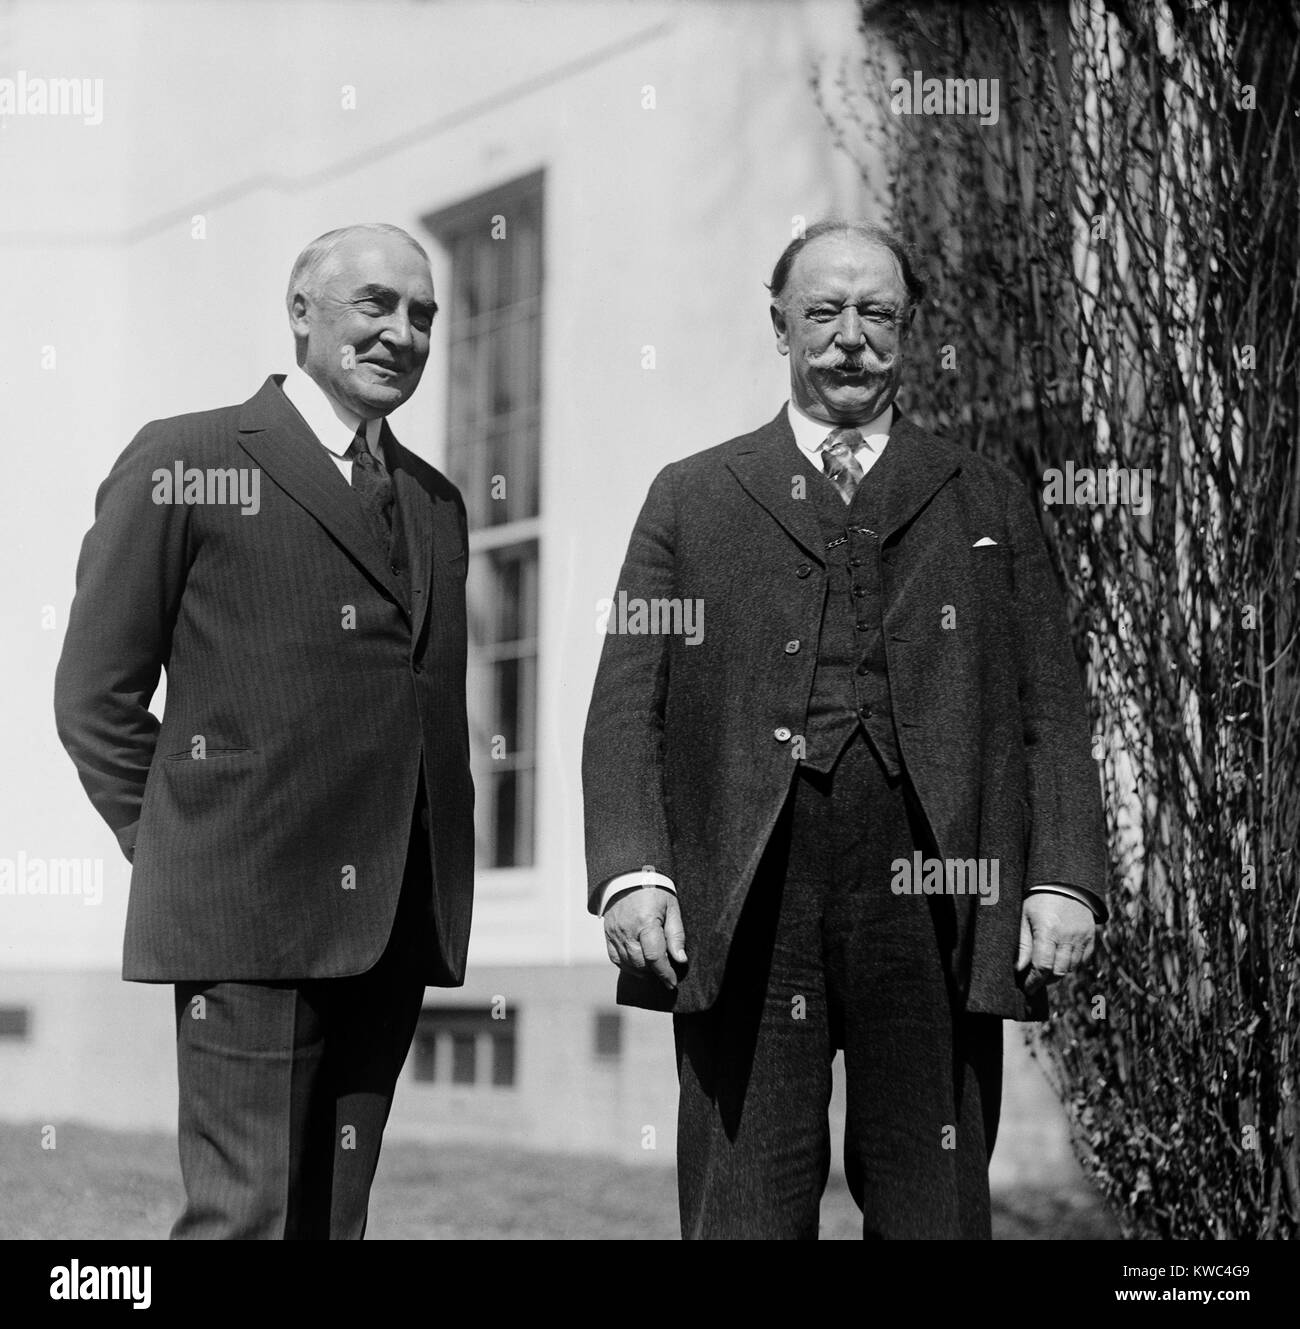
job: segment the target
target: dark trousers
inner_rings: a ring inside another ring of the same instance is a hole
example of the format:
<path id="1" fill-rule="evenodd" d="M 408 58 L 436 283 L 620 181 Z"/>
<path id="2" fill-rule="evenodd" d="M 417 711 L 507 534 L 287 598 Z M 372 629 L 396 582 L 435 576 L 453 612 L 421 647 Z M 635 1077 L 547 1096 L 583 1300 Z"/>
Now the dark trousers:
<path id="1" fill-rule="evenodd" d="M 830 1161 L 829 1107 L 834 1052 L 844 1051 L 847 1093 L 844 1157 L 849 1188 L 863 1215 L 864 1238 L 989 1238 L 991 1229 L 987 1168 L 1000 1108 L 1001 1020 L 959 1013 L 951 993 L 946 960 L 954 929 L 949 898 L 891 894 L 891 862 L 925 846 L 919 816 L 903 778 L 889 779 L 860 734 L 846 748 L 830 777 L 801 770 L 747 899 L 735 936 L 719 999 L 707 1012 L 675 1017 L 680 1096 L 678 1134 L 679 1205 L 684 1238 L 815 1238 Z"/>
<path id="2" fill-rule="evenodd" d="M 398 1075 L 408 1052 L 420 1012 L 433 933 L 430 868 L 417 806 L 406 870 L 390 940 L 379 962 L 364 974 L 338 979 L 272 983 L 222 982 L 177 984 L 175 992 L 180 1097 L 178 1146 L 187 1202 L 171 1233 L 173 1238 L 361 1239 L 366 1225 L 369 1194 Z"/>

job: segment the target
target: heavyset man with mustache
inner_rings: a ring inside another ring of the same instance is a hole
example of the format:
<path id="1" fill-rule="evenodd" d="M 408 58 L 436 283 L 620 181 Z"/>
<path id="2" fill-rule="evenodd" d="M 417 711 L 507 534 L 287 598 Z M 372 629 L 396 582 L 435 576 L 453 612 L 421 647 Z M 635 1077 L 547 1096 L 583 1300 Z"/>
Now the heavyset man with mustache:
<path id="1" fill-rule="evenodd" d="M 457 488 L 396 440 L 384 417 L 413 395 L 426 364 L 436 303 L 426 253 L 414 238 L 394 226 L 370 222 L 326 233 L 307 246 L 293 266 L 286 298 L 297 363 L 287 376 L 273 375 L 242 405 L 150 423 L 135 437 L 101 487 L 83 553 L 55 690 L 58 728 L 91 798 L 133 864 L 123 963 L 126 980 L 174 984 L 180 1095 L 179 1150 L 187 1203 L 172 1232 L 183 1238 L 360 1238 L 397 1076 L 412 1040 L 426 985 L 462 984 L 472 904 L 473 832 L 466 710 L 466 513 Z M 176 467 L 258 474 L 259 508 L 161 501 L 154 477 Z M 162 722 L 148 709 L 162 669 L 168 671 Z"/>
<path id="2" fill-rule="evenodd" d="M 1025 486 L 992 463 L 923 432 L 896 407 L 906 341 L 922 290 L 901 240 L 870 224 L 817 224 L 788 246 L 773 270 L 770 311 L 779 351 L 790 358 L 791 400 L 767 426 L 666 467 L 654 481 L 633 532 L 616 595 L 700 600 L 707 610 L 704 640 L 614 633 L 606 637 L 584 738 L 584 787 L 590 908 L 601 915 L 622 1003 L 673 1010 L 679 1079 L 678 1170 L 682 1233 L 688 1237 L 814 1237 L 829 1164 L 828 1108 L 834 1052 L 843 1049 L 847 1084 L 846 1169 L 867 1237 L 989 1237 L 988 1164 L 1000 1106 L 1001 1020 L 1043 1018 L 1045 986 L 1088 959 L 1105 905 L 1104 835 L 1085 712 L 1059 595 Z M 1001 888 L 995 900 L 892 888 L 916 857 L 998 864 Z"/>

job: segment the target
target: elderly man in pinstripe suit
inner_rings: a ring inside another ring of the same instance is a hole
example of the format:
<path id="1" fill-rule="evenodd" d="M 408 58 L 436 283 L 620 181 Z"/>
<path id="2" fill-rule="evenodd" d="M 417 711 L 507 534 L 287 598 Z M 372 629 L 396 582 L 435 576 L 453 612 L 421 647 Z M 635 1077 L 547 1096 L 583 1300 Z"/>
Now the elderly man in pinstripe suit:
<path id="1" fill-rule="evenodd" d="M 466 509 L 454 484 L 398 443 L 384 418 L 414 393 L 426 362 L 436 303 L 426 253 L 397 227 L 366 223 L 331 232 L 308 245 L 293 267 L 287 298 L 298 363 L 288 376 L 274 375 L 244 404 L 150 423 L 136 435 L 102 485 L 77 569 L 77 588 L 56 680 L 57 727 L 90 797 L 133 865 L 124 954 L 125 979 L 175 985 L 180 1106 L 179 1147 L 187 1200 L 173 1237 L 360 1238 L 396 1079 L 410 1045 L 426 985 L 462 984 L 472 907 L 473 805 L 465 706 Z M 148 708 L 164 668 L 168 692 L 161 722 Z"/>

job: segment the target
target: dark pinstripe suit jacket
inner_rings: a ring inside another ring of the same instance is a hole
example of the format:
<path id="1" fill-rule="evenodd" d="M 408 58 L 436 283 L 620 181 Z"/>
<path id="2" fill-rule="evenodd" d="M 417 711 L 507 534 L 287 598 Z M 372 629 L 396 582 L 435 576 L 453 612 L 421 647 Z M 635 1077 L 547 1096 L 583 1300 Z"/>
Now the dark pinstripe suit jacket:
<path id="1" fill-rule="evenodd" d="M 654 981 L 620 976 L 619 1001 L 689 1012 L 707 1009 L 717 997 L 733 933 L 754 873 L 787 795 L 794 770 L 789 735 L 804 733 L 827 583 L 822 533 L 813 503 L 793 496 L 792 476 L 802 469 L 784 408 L 768 426 L 667 466 L 656 477 L 636 523 L 617 587 L 630 598 L 698 598 L 705 605 L 703 641 L 693 646 L 680 635 L 607 635 L 585 732 L 583 763 L 589 904 L 608 877 L 649 864 L 676 879 L 691 965 L 674 995 Z M 999 861 L 1000 897 L 996 906 L 959 898 L 954 980 L 969 1011 L 1042 1019 L 1044 1003 L 1027 1004 L 1013 972 L 1025 884 L 1068 883 L 1105 897 L 1106 876 L 1099 778 L 1091 758 L 1087 718 L 1061 600 L 1034 511 L 1019 481 L 986 459 L 934 438 L 899 416 L 884 453 L 862 483 L 880 486 L 883 521 L 877 535 L 891 701 L 901 750 L 940 857 Z M 787 653 L 792 638 L 807 648 Z"/>
<path id="2" fill-rule="evenodd" d="M 243 405 L 150 423 L 128 445 L 99 491 L 94 524 L 84 542 L 56 686 L 57 726 L 87 791 L 133 863 L 123 977 L 140 980 L 279 980 L 343 976 L 370 968 L 386 944 L 401 885 L 421 767 L 428 792 L 438 954 L 430 954 L 427 982 L 453 986 L 463 980 L 472 904 L 473 828 L 465 697 L 466 510 L 456 486 L 385 433 L 401 522 L 394 558 L 404 558 L 410 575 L 397 577 L 345 479 L 285 396 L 275 375 Z M 173 471 L 178 460 L 187 469 L 258 469 L 261 508 L 249 516 L 230 503 L 155 503 L 155 471 Z M 162 725 L 147 708 L 164 667 L 168 675 Z"/>

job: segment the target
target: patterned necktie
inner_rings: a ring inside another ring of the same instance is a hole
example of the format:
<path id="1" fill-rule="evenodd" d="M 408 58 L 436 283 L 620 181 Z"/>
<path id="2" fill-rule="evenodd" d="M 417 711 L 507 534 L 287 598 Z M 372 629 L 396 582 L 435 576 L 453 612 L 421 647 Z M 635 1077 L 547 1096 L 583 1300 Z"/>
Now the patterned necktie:
<path id="1" fill-rule="evenodd" d="M 366 442 L 363 422 L 345 455 L 352 461 L 351 484 L 380 542 L 381 548 L 387 553 L 390 549 L 392 533 L 392 513 L 394 498 L 392 478 L 382 460 L 372 453 Z"/>
<path id="2" fill-rule="evenodd" d="M 857 428 L 841 427 L 833 431 L 821 446 L 823 469 L 839 491 L 846 505 L 851 504 L 857 488 L 864 476 L 864 472 L 855 455 L 855 451 L 863 442 L 863 436 Z"/>

